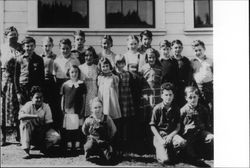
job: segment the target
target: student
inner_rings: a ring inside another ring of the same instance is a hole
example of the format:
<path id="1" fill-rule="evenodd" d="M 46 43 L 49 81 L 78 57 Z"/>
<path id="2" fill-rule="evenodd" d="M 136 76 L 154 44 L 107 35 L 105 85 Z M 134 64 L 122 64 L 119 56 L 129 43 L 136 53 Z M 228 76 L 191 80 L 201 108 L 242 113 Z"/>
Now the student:
<path id="1" fill-rule="evenodd" d="M 161 163 L 167 163 L 172 162 L 176 160 L 176 155 L 180 149 L 184 147 L 186 142 L 178 133 L 180 129 L 180 115 L 179 110 L 174 104 L 173 106 L 174 94 L 174 86 L 170 83 L 165 83 L 161 85 L 161 94 L 162 102 L 158 104 L 154 107 L 151 120 L 149 124 L 151 126 L 151 130 L 153 133 L 154 137 L 153 144 L 156 150 L 156 156 L 157 160 Z"/>
<path id="2" fill-rule="evenodd" d="M 200 40 L 195 40 L 192 44 L 192 45 L 196 58 L 192 59 L 191 62 L 192 67 L 194 71 L 193 76 L 196 83 L 199 89 L 201 97 L 199 98 L 202 99 L 204 102 L 206 106 L 207 104 L 211 112 L 213 109 L 213 63 L 212 59 L 208 58 L 205 54 L 205 50 L 206 50 L 204 42 Z"/>
<path id="3" fill-rule="evenodd" d="M 126 64 L 125 58 L 123 55 L 117 54 L 115 60 L 115 65 L 116 65 L 115 69 L 115 73 L 119 78 L 119 102 L 121 111 L 122 119 L 121 126 L 120 130 L 118 129 L 120 133 L 120 143 L 123 147 L 123 151 L 129 149 L 127 149 L 133 142 L 132 143 L 133 125 L 134 118 L 135 116 L 134 105 L 130 88 L 130 82 L 131 76 L 129 72 L 125 70 L 124 69 L 124 68 Z"/>
<path id="4" fill-rule="evenodd" d="M 140 39 L 142 44 L 141 45 L 138 49 L 138 51 L 141 55 L 140 54 L 139 67 L 139 71 L 141 71 L 142 65 L 143 67 L 145 63 L 146 65 L 145 54 L 145 53 L 148 48 L 153 48 L 151 47 L 152 39 L 153 35 L 151 31 L 147 30 L 146 30 L 140 33 Z M 157 53 L 156 51 L 157 55 L 156 54 L 157 58 L 158 60 L 159 55 L 158 51 Z"/>
<path id="5" fill-rule="evenodd" d="M 62 98 L 61 101 L 61 111 L 62 109 L 64 115 L 63 124 L 63 138 L 65 147 L 67 142 L 67 147 L 71 150 L 75 150 L 81 146 L 80 142 L 82 142 L 83 138 L 81 134 L 80 128 L 81 124 L 80 120 L 84 120 L 83 119 L 85 104 L 86 87 L 83 81 L 80 80 L 80 70 L 77 65 L 73 65 L 68 69 L 67 74 L 68 78 L 69 76 L 69 80 L 65 82 L 62 86 L 61 91 Z"/>
<path id="6" fill-rule="evenodd" d="M 159 45 L 160 45 L 160 60 L 162 68 L 162 83 L 171 82 L 175 86 L 177 85 L 178 77 L 177 79 L 178 73 L 178 64 L 177 60 L 173 58 L 170 54 L 171 48 L 171 44 L 168 40 L 165 40 L 161 41 Z"/>
<path id="7" fill-rule="evenodd" d="M 85 56 L 84 58 L 85 50 L 84 46 L 85 40 L 85 35 L 84 31 L 80 30 L 78 30 L 74 32 L 74 47 L 72 51 L 71 49 L 72 54 L 74 54 L 77 59 L 78 57 L 79 62 L 81 63 L 79 64 L 84 64 L 85 62 Z"/>
<path id="8" fill-rule="evenodd" d="M 115 65 L 115 55 L 116 55 L 111 49 L 113 45 L 113 40 L 111 36 L 109 35 L 104 35 L 104 36 L 101 41 L 101 46 L 103 49 L 101 53 L 99 55 L 99 59 L 101 59 L 103 57 L 108 58 L 113 68 Z"/>
<path id="9" fill-rule="evenodd" d="M 67 72 L 70 67 L 70 66 L 74 65 L 79 66 L 80 64 L 79 60 L 74 56 L 71 54 L 71 50 L 72 46 L 71 45 L 71 41 L 68 39 L 61 39 L 59 43 L 60 53 L 54 61 L 53 75 L 55 76 L 56 80 L 56 91 L 55 103 L 57 107 L 58 121 L 58 125 L 62 126 L 62 121 L 63 115 L 62 117 L 62 112 L 60 109 L 60 105 L 61 99 L 60 90 L 62 86 L 62 84 L 68 80 Z"/>
<path id="10" fill-rule="evenodd" d="M 16 140 L 18 141 L 20 140 L 19 129 L 18 117 L 19 105 L 17 97 L 14 78 L 15 78 L 15 70 L 16 58 L 20 56 L 23 52 L 23 51 L 22 47 L 20 43 L 18 43 L 18 32 L 16 28 L 12 26 L 7 28 L 4 31 L 4 36 L 6 41 L 5 43 L 1 45 L 0 52 L 0 60 L 2 64 L 1 67 L 2 74 L 1 79 L 1 85 L 2 83 L 1 90 L 2 101 L 1 106 L 1 117 L 2 117 L 0 122 L 1 124 L 1 146 L 7 145 L 6 144 L 6 128 L 9 127 L 13 129 L 14 128 L 17 132 Z"/>
<path id="11" fill-rule="evenodd" d="M 209 119 L 208 109 L 203 106 L 198 102 L 199 100 L 199 93 L 197 88 L 192 86 L 188 86 L 185 90 L 185 98 L 187 102 L 181 109 L 180 112 L 181 119 L 182 133 L 183 137 L 187 140 L 186 150 L 186 154 L 189 161 L 193 162 L 197 162 L 198 161 L 202 158 L 211 158 L 213 154 L 213 135 L 211 132 L 211 126 L 212 124 L 210 118 Z"/>
<path id="12" fill-rule="evenodd" d="M 185 104 L 185 100 L 184 98 L 185 94 L 184 93 L 185 87 L 193 84 L 192 71 L 191 64 L 188 58 L 184 56 L 182 56 L 183 45 L 181 41 L 179 40 L 173 40 L 171 44 L 171 49 L 174 57 L 178 63 L 178 77 L 177 75 L 178 80 L 177 89 L 178 91 L 176 95 L 177 102 L 180 107 L 181 107 Z"/>
<path id="13" fill-rule="evenodd" d="M 47 36 L 48 37 L 44 37 L 42 41 L 42 45 L 43 51 L 42 56 L 44 63 L 45 80 L 44 83 L 44 93 L 43 91 L 44 98 L 44 102 L 48 103 L 51 108 L 52 112 L 52 115 L 54 123 L 56 123 L 58 122 L 58 118 L 57 111 L 56 113 L 57 108 L 55 105 L 54 99 L 56 95 L 55 88 L 55 79 L 53 74 L 54 62 L 55 58 L 56 60 L 56 54 L 54 54 L 52 50 L 54 45 L 53 43 L 53 39 L 51 37 Z"/>
<path id="14" fill-rule="evenodd" d="M 82 129 L 83 133 L 87 136 L 87 140 L 84 146 L 86 160 L 90 160 L 91 156 L 98 155 L 99 155 L 100 159 L 105 159 L 103 160 L 110 161 L 112 158 L 113 149 L 112 146 L 112 139 L 114 136 L 116 132 L 116 127 L 113 121 L 110 116 L 103 113 L 103 102 L 97 97 L 91 101 L 91 109 L 92 113 L 85 121 L 82 127 Z"/>
<path id="15" fill-rule="evenodd" d="M 90 105 L 90 100 L 97 96 L 98 91 L 97 86 L 97 80 L 98 70 L 97 65 L 94 64 L 94 60 L 97 56 L 97 55 L 94 48 L 91 46 L 90 46 L 86 48 L 85 55 L 85 63 L 79 66 L 79 68 L 81 71 L 81 79 L 85 82 L 87 89 L 86 100 L 85 105 L 86 103 L 84 116 L 85 118 L 87 117 L 91 114 Z"/>
<path id="16" fill-rule="evenodd" d="M 30 92 L 31 94 L 31 101 L 28 102 L 20 109 L 19 114 L 20 126 L 21 144 L 21 148 L 25 151 L 25 155 L 22 158 L 27 159 L 31 158 L 30 151 L 31 144 L 38 146 L 42 153 L 46 152 L 46 146 L 49 146 L 45 143 L 52 144 L 57 144 L 60 139 L 60 135 L 57 133 L 53 142 L 48 139 L 45 142 L 46 135 L 50 128 L 53 121 L 51 111 L 49 105 L 45 103 L 43 103 L 43 96 L 41 88 L 38 86 L 33 86 Z"/>
<path id="17" fill-rule="evenodd" d="M 142 133 L 144 130 L 144 135 L 141 136 L 144 137 L 145 145 L 148 147 L 147 143 L 151 143 L 151 138 L 152 138 L 150 129 L 148 125 L 149 122 L 151 117 L 153 108 L 156 104 L 160 103 L 161 100 L 160 95 L 160 89 L 162 77 L 162 72 L 160 63 L 158 60 L 156 55 L 157 51 L 152 48 L 150 48 L 146 50 L 146 55 L 145 60 L 146 58 L 146 63 L 142 68 L 141 72 L 140 72 L 143 78 L 142 79 L 142 89 L 141 102 L 141 106 L 142 112 L 141 110 L 142 117 L 141 115 L 140 119 L 142 123 L 141 126 L 142 126 L 141 130 L 143 130 Z"/>
<path id="18" fill-rule="evenodd" d="M 44 85 L 44 81 L 45 77 L 44 72 L 44 63 L 42 58 L 34 52 L 36 45 L 35 39 L 31 37 L 27 36 L 22 42 L 22 44 L 24 51 L 25 51 L 23 55 L 22 55 L 17 58 L 16 71 L 16 76 L 15 82 L 16 80 L 17 95 L 19 102 L 20 105 L 24 105 L 30 99 L 30 95 L 29 91 L 30 91 L 32 86 L 39 86 L 43 89 Z"/>
<path id="19" fill-rule="evenodd" d="M 112 71 L 112 66 L 108 58 L 103 57 L 99 62 L 98 67 L 100 71 L 100 73 L 98 76 L 98 96 L 103 102 L 103 113 L 110 116 L 116 122 L 117 119 L 121 118 L 121 113 L 118 96 L 119 92 L 119 86 L 118 88 L 119 82 L 119 77 L 113 74 Z"/>

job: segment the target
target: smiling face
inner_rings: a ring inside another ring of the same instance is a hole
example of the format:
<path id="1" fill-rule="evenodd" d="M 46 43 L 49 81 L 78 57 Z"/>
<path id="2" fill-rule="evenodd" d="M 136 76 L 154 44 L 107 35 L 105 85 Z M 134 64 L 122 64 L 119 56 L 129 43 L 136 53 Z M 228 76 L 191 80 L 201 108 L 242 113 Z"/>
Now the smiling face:
<path id="1" fill-rule="evenodd" d="M 196 107 L 198 103 L 199 96 L 194 92 L 187 92 L 186 95 L 186 97 L 185 97 L 188 104 L 192 106 L 192 107 Z"/>
<path id="2" fill-rule="evenodd" d="M 138 42 L 134 39 L 129 39 L 127 43 L 128 49 L 128 50 L 137 51 L 138 47 Z"/>
<path id="3" fill-rule="evenodd" d="M 167 45 L 163 46 L 160 48 L 160 54 L 166 58 L 168 58 L 170 55 L 171 48 L 166 46 Z"/>
<path id="4" fill-rule="evenodd" d="M 102 64 L 101 67 L 102 72 L 105 74 L 111 72 L 111 68 L 109 64 Z"/>
<path id="5" fill-rule="evenodd" d="M 204 57 L 205 49 L 200 45 L 196 46 L 194 48 L 195 55 L 199 58 L 202 59 Z"/>
<path id="6" fill-rule="evenodd" d="M 23 48 L 25 52 L 25 55 L 29 55 L 28 56 L 32 55 L 34 51 L 36 46 L 33 42 L 31 42 L 23 44 Z"/>
<path id="7" fill-rule="evenodd" d="M 152 38 L 150 38 L 147 36 L 143 35 L 142 40 L 141 38 L 142 45 L 146 47 L 147 48 L 149 48 L 151 46 Z"/>
<path id="8" fill-rule="evenodd" d="M 50 54 L 52 52 L 53 44 L 54 43 L 50 43 L 52 42 L 45 40 L 47 41 L 43 41 L 43 46 L 42 46 L 44 51 L 46 54 Z"/>
<path id="9" fill-rule="evenodd" d="M 43 94 L 40 92 L 38 92 L 34 94 L 32 98 L 32 102 L 35 106 L 39 106 L 38 107 L 42 105 L 43 101 Z"/>
<path id="10" fill-rule="evenodd" d="M 149 52 L 147 56 L 148 62 L 150 65 L 154 65 L 156 61 L 156 57 L 154 53 L 150 52 L 150 54 Z"/>
<path id="11" fill-rule="evenodd" d="M 111 42 L 110 41 L 106 39 L 102 39 L 101 44 L 102 48 L 106 50 L 109 50 L 111 47 Z"/>
<path id="12" fill-rule="evenodd" d="M 88 50 L 85 52 L 85 60 L 87 64 L 88 65 L 92 65 L 94 60 L 94 57 L 92 52 Z"/>
<path id="13" fill-rule="evenodd" d="M 77 81 L 77 80 L 79 76 L 79 72 L 77 68 L 71 67 L 69 71 L 69 76 L 71 80 L 76 81 Z"/>
<path id="14" fill-rule="evenodd" d="M 172 47 L 173 55 L 176 57 L 181 56 L 182 50 L 183 50 L 183 46 L 180 44 L 175 43 Z"/>
<path id="15" fill-rule="evenodd" d="M 71 51 L 71 47 L 69 45 L 65 44 L 60 44 L 60 51 L 62 55 L 66 58 L 68 58 L 70 55 Z"/>
<path id="16" fill-rule="evenodd" d="M 103 107 L 101 103 L 97 101 L 96 101 L 92 103 L 92 105 L 91 109 L 92 113 L 97 119 L 101 119 L 101 118 L 103 114 Z"/>
<path id="17" fill-rule="evenodd" d="M 166 105 L 170 106 L 174 98 L 174 95 L 172 90 L 163 90 L 161 96 L 161 97 L 163 101 L 164 105 Z"/>
<path id="18" fill-rule="evenodd" d="M 75 35 L 74 38 L 75 47 L 78 49 L 82 49 L 84 46 L 85 41 L 85 37 L 83 37 L 79 35 Z"/>

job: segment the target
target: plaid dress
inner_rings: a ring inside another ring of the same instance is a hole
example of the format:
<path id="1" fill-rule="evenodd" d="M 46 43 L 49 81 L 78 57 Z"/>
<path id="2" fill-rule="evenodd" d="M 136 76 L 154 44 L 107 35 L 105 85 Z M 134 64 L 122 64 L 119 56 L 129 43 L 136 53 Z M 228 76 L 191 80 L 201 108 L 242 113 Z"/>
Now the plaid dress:
<path id="1" fill-rule="evenodd" d="M 156 65 L 153 67 L 152 67 L 147 63 L 142 67 L 142 71 L 141 72 L 143 76 L 142 83 L 142 89 L 141 104 L 142 114 L 142 118 L 144 122 L 149 122 L 151 118 L 152 112 L 153 109 L 155 105 L 161 102 L 160 91 L 161 82 L 162 74 L 161 66 Z"/>
<path id="2" fill-rule="evenodd" d="M 132 96 L 129 83 L 130 83 L 130 75 L 128 71 L 124 71 L 122 72 L 116 72 L 119 78 L 119 101 L 122 117 L 127 117 L 134 116 L 134 109 Z"/>

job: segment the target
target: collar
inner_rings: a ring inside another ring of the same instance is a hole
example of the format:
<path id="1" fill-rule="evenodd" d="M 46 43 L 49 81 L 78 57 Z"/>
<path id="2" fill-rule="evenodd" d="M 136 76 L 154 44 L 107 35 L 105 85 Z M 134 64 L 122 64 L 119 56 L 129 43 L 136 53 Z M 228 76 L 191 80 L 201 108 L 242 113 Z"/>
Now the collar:
<path id="1" fill-rule="evenodd" d="M 73 85 L 76 89 L 77 88 L 80 86 L 78 85 L 83 83 L 83 81 L 79 80 L 76 82 L 71 81 L 73 80 L 68 80 L 66 83 L 69 87 L 73 87 Z"/>
<path id="2" fill-rule="evenodd" d="M 162 101 L 161 106 L 162 111 L 163 109 L 167 110 L 168 113 L 172 108 L 171 104 L 168 109 L 166 107 Z"/>
<path id="3" fill-rule="evenodd" d="M 46 55 L 43 51 L 42 57 L 50 58 L 54 59 L 55 57 L 55 55 L 52 51 L 47 57 Z"/>

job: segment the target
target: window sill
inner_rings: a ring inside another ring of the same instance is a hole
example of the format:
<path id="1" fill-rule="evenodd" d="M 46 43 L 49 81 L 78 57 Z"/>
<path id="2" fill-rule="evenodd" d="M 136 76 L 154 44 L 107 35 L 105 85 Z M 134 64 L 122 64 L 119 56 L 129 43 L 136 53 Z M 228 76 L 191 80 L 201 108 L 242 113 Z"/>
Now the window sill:
<path id="1" fill-rule="evenodd" d="M 213 28 L 197 28 L 195 29 L 188 29 L 184 30 L 184 34 L 187 35 L 213 35 Z"/>
<path id="2" fill-rule="evenodd" d="M 87 36 L 92 36 L 108 34 L 114 36 L 127 36 L 131 34 L 138 34 L 139 36 L 140 32 L 141 32 L 147 28 L 143 29 L 141 28 L 135 29 L 137 28 L 129 29 L 107 29 L 97 30 L 99 29 L 93 30 L 81 28 L 80 30 L 83 30 Z M 66 36 L 73 35 L 73 32 L 77 30 L 79 30 L 79 28 L 39 28 L 35 29 L 29 29 L 27 30 L 27 34 L 32 36 L 33 35 L 37 35 L 56 36 Z M 167 33 L 165 29 L 146 29 L 148 30 L 152 31 L 153 35 L 156 36 L 163 36 Z"/>

